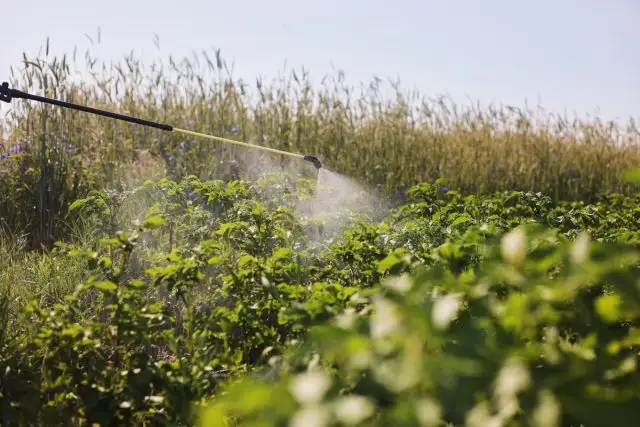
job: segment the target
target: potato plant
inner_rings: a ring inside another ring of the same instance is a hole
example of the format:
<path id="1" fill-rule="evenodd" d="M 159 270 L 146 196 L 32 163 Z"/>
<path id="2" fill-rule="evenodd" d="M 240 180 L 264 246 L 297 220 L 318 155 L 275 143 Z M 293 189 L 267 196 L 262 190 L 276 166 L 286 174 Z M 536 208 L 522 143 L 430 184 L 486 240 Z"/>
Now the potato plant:
<path id="1" fill-rule="evenodd" d="M 443 182 L 421 183 L 409 189 L 407 201 L 389 212 L 381 222 L 362 218 L 332 236 L 318 230 L 323 220 L 309 216 L 297 208 L 317 191 L 316 182 L 270 174 L 256 181 L 201 180 L 191 175 L 177 181 L 160 179 L 120 193 L 96 191 L 72 204 L 71 214 L 82 218 L 87 240 L 58 242 L 50 255 L 52 265 L 76 270 L 78 286 L 56 299 L 39 300 L 25 288 L 18 298 L 11 287 L 0 293 L 0 419 L 2 426 L 43 425 L 344 426 L 348 425 L 485 426 L 636 425 L 640 392 L 638 377 L 640 298 L 640 198 L 636 195 L 606 195 L 593 202 L 555 202 L 544 194 L 514 191 L 482 195 L 466 195 L 443 188 Z"/>

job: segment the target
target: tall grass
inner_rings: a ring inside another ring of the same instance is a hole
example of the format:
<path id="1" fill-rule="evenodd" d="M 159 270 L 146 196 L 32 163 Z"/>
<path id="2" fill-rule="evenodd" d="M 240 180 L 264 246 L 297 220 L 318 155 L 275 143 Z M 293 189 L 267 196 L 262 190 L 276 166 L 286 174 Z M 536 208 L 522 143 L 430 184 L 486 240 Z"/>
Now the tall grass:
<path id="1" fill-rule="evenodd" d="M 271 81 L 246 82 L 235 78 L 218 51 L 203 51 L 184 58 L 169 57 L 146 63 L 130 54 L 115 62 L 100 61 L 87 51 L 82 60 L 76 49 L 69 55 L 51 56 L 48 44 L 36 57 L 23 57 L 24 70 L 11 74 L 11 86 L 25 91 L 147 118 L 181 127 L 296 152 L 318 155 L 326 167 L 392 193 L 418 182 L 445 177 L 450 188 L 472 193 L 484 193 L 507 188 L 540 191 L 556 199 L 591 199 L 600 192 L 628 192 L 631 188 L 619 181 L 620 172 L 640 163 L 637 127 L 632 120 L 626 126 L 594 120 L 573 119 L 507 107 L 459 107 L 445 97 L 432 98 L 377 79 L 354 88 L 346 84 L 343 73 L 326 77 L 315 87 L 306 72 L 289 71 L 287 75 Z M 234 162 L 255 155 L 243 148 L 184 138 L 170 133 L 32 102 L 14 100 L 3 123 L 0 168 L 0 220 L 11 230 L 27 230 L 30 247 L 48 244 L 66 234 L 64 219 L 68 204 L 92 188 L 107 186 L 119 188 L 135 185 L 145 179 L 166 175 L 176 179 L 191 173 L 206 179 L 234 177 Z M 389 87 L 395 95 L 390 99 L 383 94 Z"/>

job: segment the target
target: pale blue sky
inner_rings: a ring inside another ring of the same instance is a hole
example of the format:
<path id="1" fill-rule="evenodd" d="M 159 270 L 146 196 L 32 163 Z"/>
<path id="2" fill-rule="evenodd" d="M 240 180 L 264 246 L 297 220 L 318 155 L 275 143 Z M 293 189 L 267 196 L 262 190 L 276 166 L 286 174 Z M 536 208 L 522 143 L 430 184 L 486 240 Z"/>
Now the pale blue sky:
<path id="1" fill-rule="evenodd" d="M 415 87 L 428 96 L 446 93 L 465 103 L 467 99 L 523 106 L 526 97 L 530 106 L 542 105 L 546 110 L 583 114 L 599 113 L 603 118 L 627 120 L 629 116 L 640 117 L 640 0 L 578 0 L 498 1 L 448 0 L 430 1 L 388 0 L 301 0 L 153 1 L 21 0 L 2 2 L 3 27 L 0 33 L 0 80 L 7 80 L 10 64 L 18 65 L 23 51 L 33 55 L 50 35 L 54 51 L 71 52 L 76 45 L 81 53 L 90 44 L 83 34 L 95 35 L 99 26 L 102 33 L 101 47 L 91 49 L 102 58 L 117 57 L 133 49 L 150 57 L 159 55 L 152 42 L 154 32 L 160 36 L 161 53 L 181 55 L 213 46 L 221 48 L 224 58 L 235 63 L 236 76 L 251 79 L 260 74 L 274 78 L 285 64 L 298 68 L 305 66 L 315 78 L 331 72 L 332 65 L 345 71 L 350 82 L 369 81 L 372 76 L 399 77 L 406 88 Z"/>

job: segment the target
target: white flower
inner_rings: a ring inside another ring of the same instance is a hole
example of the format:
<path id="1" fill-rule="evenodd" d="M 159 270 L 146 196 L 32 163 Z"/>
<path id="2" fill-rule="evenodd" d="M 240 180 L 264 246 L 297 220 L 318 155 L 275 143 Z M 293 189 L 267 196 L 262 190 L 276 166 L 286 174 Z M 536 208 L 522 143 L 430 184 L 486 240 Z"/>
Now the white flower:
<path id="1" fill-rule="evenodd" d="M 292 381 L 290 387 L 290 391 L 299 402 L 304 404 L 313 403 L 320 401 L 325 393 L 331 385 L 331 381 L 329 377 L 322 372 L 317 371 L 315 372 L 309 372 L 296 376 Z"/>
<path id="2" fill-rule="evenodd" d="M 572 246 L 570 250 L 570 258 L 573 264 L 580 264 L 584 262 L 588 259 L 589 254 L 590 240 L 591 240 L 589 234 L 582 232 L 578 237 Z"/>
<path id="3" fill-rule="evenodd" d="M 304 407 L 298 410 L 291 419 L 289 425 L 291 427 L 323 427 L 329 424 L 330 421 L 328 412 L 323 408 L 316 406 L 309 407 Z"/>
<path id="4" fill-rule="evenodd" d="M 482 401 L 475 405 L 466 415 L 466 419 L 465 426 L 470 427 L 501 427 L 504 425 L 499 418 L 491 415 L 488 402 Z"/>
<path id="5" fill-rule="evenodd" d="M 408 274 L 405 273 L 397 277 L 392 277 L 385 281 L 385 286 L 398 292 L 404 294 L 410 290 L 413 284 L 411 279 Z"/>
<path id="6" fill-rule="evenodd" d="M 541 390 L 539 393 L 539 403 L 533 412 L 532 417 L 532 425 L 542 427 L 554 427 L 560 425 L 560 406 L 554 395 L 548 390 Z"/>
<path id="7" fill-rule="evenodd" d="M 459 310 L 462 304 L 461 294 L 448 294 L 438 298 L 435 302 L 432 313 L 432 320 L 435 326 L 439 329 L 445 329 L 455 317 Z"/>
<path id="8" fill-rule="evenodd" d="M 373 338 L 383 338 L 396 331 L 401 322 L 400 314 L 397 307 L 390 301 L 381 297 L 377 297 L 374 302 L 375 310 L 370 320 L 371 332 Z"/>
<path id="9" fill-rule="evenodd" d="M 151 396 L 147 396 L 146 395 L 145 400 L 150 401 L 153 403 L 158 404 L 162 403 L 164 401 L 164 397 L 163 396 L 153 395 Z"/>
<path id="10" fill-rule="evenodd" d="M 415 403 L 416 415 L 422 426 L 426 427 L 437 426 L 440 422 L 442 410 L 438 402 L 428 398 L 424 398 Z"/>
<path id="11" fill-rule="evenodd" d="M 369 399 L 362 396 L 350 395 L 352 396 L 346 396 L 342 398 L 336 403 L 335 412 L 338 419 L 342 422 L 348 425 L 354 425 L 359 423 L 372 416 L 375 410 L 375 406 Z"/>
<path id="12" fill-rule="evenodd" d="M 509 263 L 514 265 L 518 265 L 524 262 L 526 255 L 526 237 L 524 231 L 518 228 L 511 231 L 502 237 L 501 252 L 504 259 Z"/>
<path id="13" fill-rule="evenodd" d="M 349 330 L 354 327 L 357 320 L 357 316 L 353 308 L 347 308 L 343 313 L 339 314 L 335 317 L 335 321 L 336 325 L 343 329 Z"/>
<path id="14" fill-rule="evenodd" d="M 530 384 L 531 379 L 526 365 L 521 361 L 517 359 L 509 359 L 500 371 L 496 380 L 495 387 L 495 395 L 499 403 L 501 415 L 509 417 L 514 415 L 518 409 L 517 394 L 521 391 L 527 388 Z"/>

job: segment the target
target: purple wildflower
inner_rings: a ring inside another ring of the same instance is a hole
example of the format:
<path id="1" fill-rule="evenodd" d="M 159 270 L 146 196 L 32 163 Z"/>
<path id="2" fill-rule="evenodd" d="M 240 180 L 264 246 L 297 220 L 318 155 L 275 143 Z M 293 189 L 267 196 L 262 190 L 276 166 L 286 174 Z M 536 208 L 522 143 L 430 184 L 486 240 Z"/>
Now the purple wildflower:
<path id="1" fill-rule="evenodd" d="M 235 134 L 239 132 L 238 128 L 234 127 L 231 130 L 232 133 Z"/>
<path id="2" fill-rule="evenodd" d="M 444 192 L 448 191 L 448 187 L 447 186 L 443 186 L 439 189 Z"/>
<path id="3" fill-rule="evenodd" d="M 168 158 L 169 161 L 171 162 L 175 160 L 175 157 L 173 155 L 169 155 Z"/>

